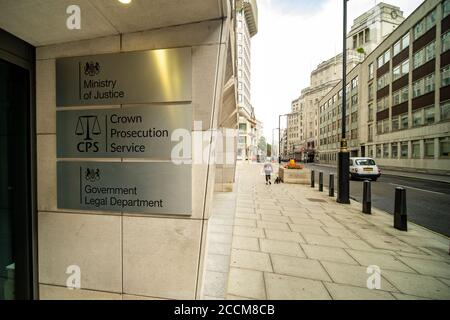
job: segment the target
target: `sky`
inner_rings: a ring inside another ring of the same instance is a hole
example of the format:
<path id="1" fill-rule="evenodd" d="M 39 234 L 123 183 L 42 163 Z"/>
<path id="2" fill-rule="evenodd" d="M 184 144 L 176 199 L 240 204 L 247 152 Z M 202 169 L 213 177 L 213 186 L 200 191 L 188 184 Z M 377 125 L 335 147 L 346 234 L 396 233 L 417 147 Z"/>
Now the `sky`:
<path id="1" fill-rule="evenodd" d="M 257 0 L 258 12 L 258 33 L 252 38 L 251 45 L 252 86 L 251 97 L 257 119 L 263 122 L 264 128 L 264 135 L 269 143 L 272 143 L 272 129 L 278 127 L 278 115 L 290 112 L 291 102 L 300 96 L 301 89 L 309 86 L 310 74 L 318 64 L 334 56 L 342 51 L 342 0 Z M 349 0 L 347 6 L 348 13 L 347 26 L 347 31 L 349 31 L 354 19 L 380 2 L 375 0 Z M 400 7 L 406 17 L 416 9 L 423 1 L 419 0 L 386 0 L 382 2 Z"/>

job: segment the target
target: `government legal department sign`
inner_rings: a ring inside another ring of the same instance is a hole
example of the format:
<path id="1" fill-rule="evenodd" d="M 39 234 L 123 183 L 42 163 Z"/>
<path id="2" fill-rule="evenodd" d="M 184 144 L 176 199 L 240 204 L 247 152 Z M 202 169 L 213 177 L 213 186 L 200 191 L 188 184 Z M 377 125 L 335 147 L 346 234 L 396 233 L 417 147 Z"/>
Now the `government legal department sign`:
<path id="1" fill-rule="evenodd" d="M 91 56 L 63 58 L 56 60 L 56 105 L 59 107 L 85 105 L 104 105 L 163 102 L 184 102 L 191 101 L 191 85 L 192 79 L 191 48 L 176 48 L 122 53 L 106 54 Z"/>

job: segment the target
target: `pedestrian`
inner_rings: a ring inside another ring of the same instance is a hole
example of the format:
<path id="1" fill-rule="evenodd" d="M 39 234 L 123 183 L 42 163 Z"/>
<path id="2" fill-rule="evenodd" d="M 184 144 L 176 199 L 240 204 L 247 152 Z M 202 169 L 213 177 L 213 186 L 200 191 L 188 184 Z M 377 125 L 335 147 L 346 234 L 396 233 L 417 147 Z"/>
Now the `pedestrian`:
<path id="1" fill-rule="evenodd" d="M 273 172 L 273 168 L 271 164 L 272 163 L 267 162 L 264 166 L 264 170 L 265 174 L 266 185 L 271 184 L 271 173 Z"/>

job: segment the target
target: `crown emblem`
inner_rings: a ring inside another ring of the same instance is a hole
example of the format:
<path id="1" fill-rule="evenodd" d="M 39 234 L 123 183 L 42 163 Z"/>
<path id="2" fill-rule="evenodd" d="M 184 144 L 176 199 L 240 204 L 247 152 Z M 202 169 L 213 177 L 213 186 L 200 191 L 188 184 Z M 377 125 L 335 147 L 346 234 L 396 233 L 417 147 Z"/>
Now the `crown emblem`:
<path id="1" fill-rule="evenodd" d="M 85 75 L 94 76 L 98 74 L 99 74 L 100 70 L 100 66 L 98 62 L 95 63 L 91 61 L 92 62 L 86 62 L 85 66 L 84 67 L 84 71 Z"/>

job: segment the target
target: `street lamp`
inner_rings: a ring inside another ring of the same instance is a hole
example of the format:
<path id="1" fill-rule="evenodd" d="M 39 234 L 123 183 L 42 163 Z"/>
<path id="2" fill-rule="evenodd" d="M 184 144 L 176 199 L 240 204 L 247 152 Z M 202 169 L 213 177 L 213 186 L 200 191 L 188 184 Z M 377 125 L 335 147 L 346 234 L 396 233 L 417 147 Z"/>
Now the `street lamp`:
<path id="1" fill-rule="evenodd" d="M 343 45 L 342 64 L 343 62 L 342 71 L 342 122 L 341 128 L 342 130 L 340 144 L 340 149 L 338 155 L 338 166 L 337 170 L 338 174 L 338 183 L 337 202 L 348 204 L 350 203 L 349 196 L 349 152 L 347 147 L 346 132 L 346 78 L 347 72 L 346 68 L 347 58 L 347 47 L 346 43 L 347 37 L 347 0 L 343 0 Z"/>

